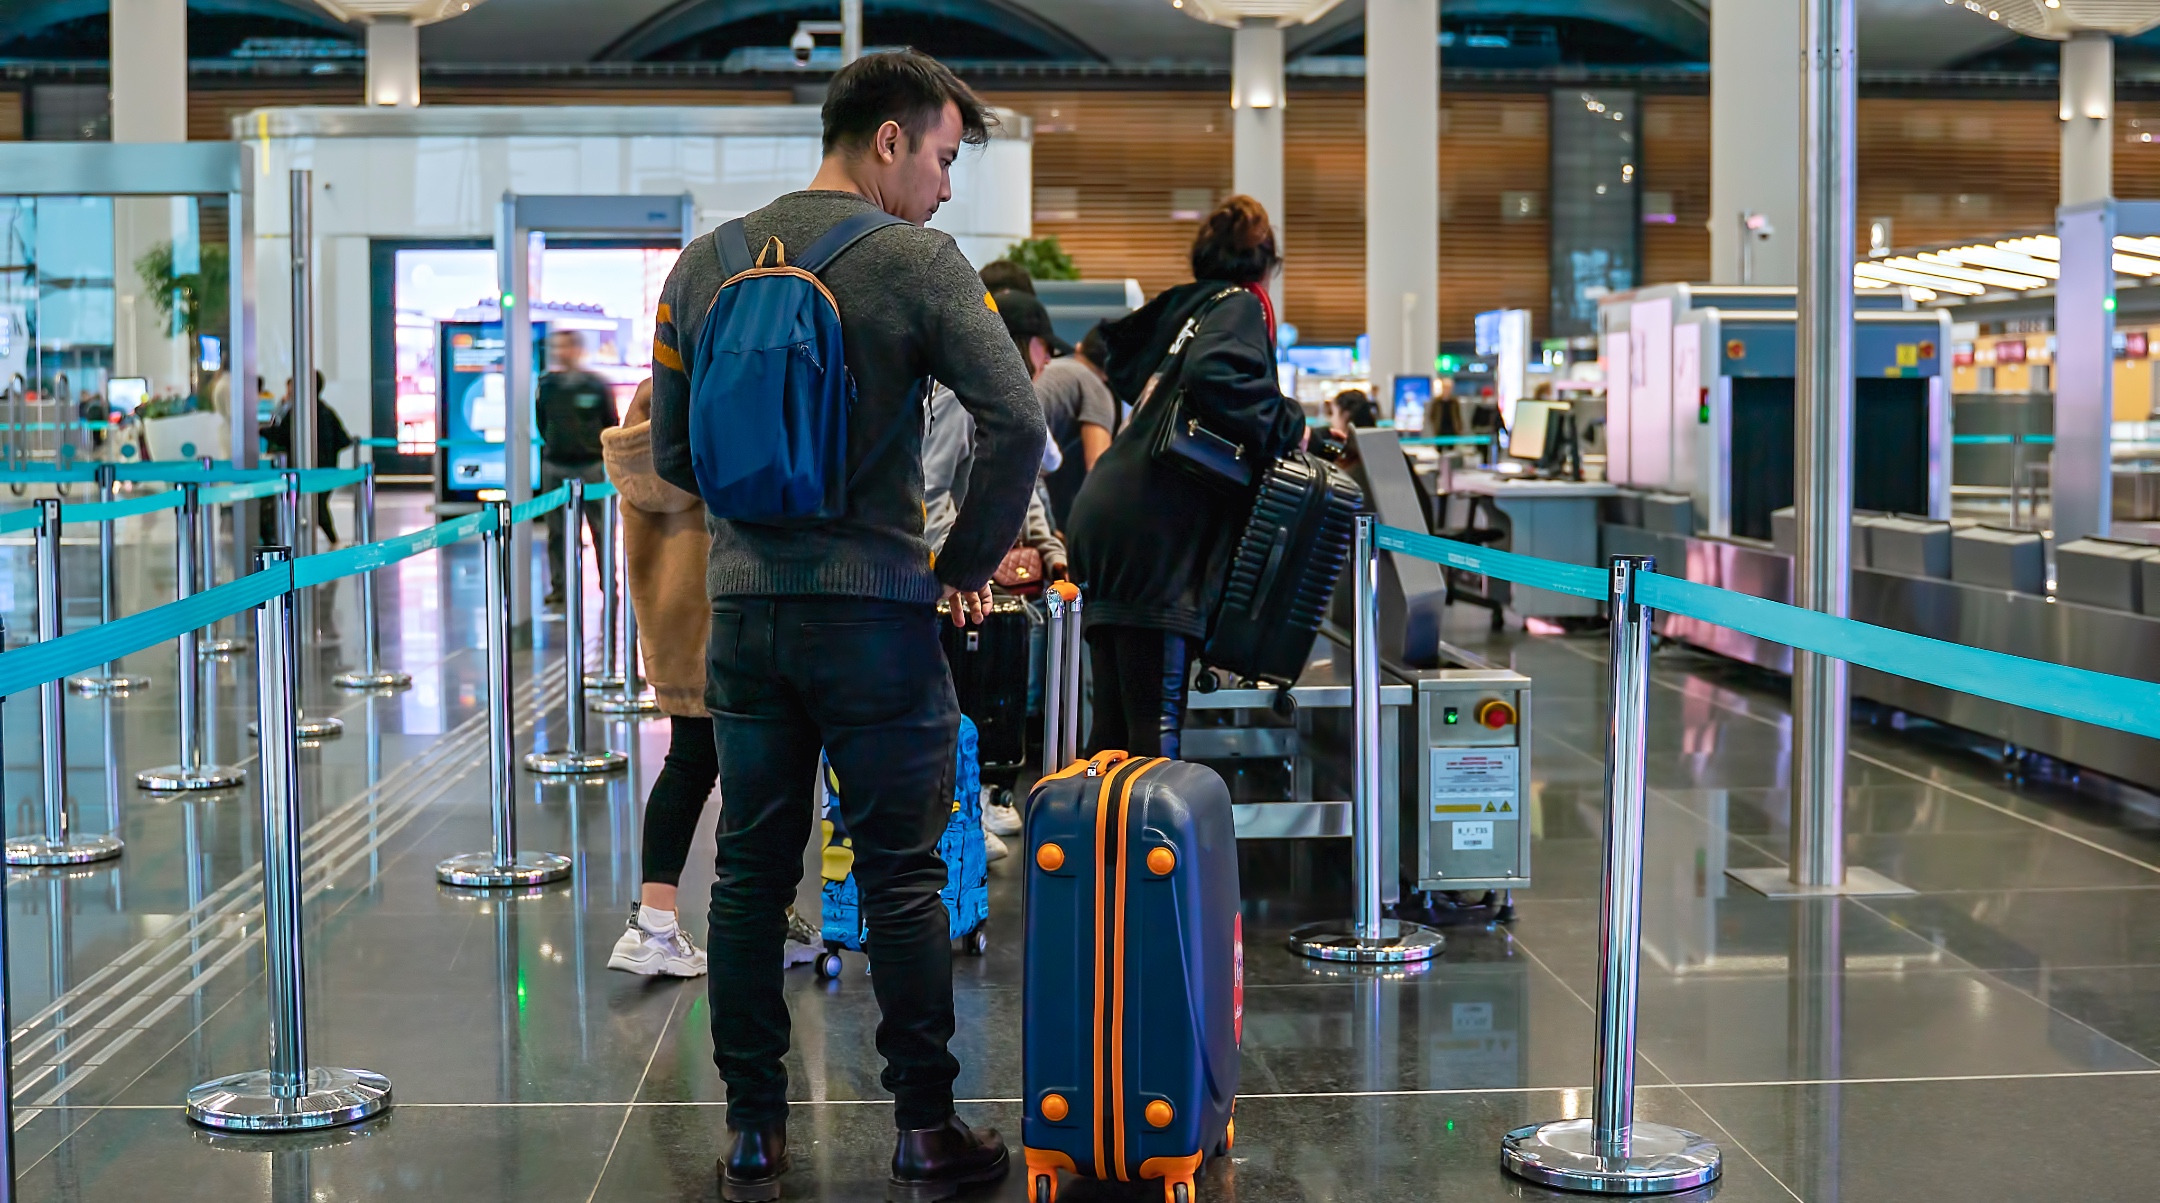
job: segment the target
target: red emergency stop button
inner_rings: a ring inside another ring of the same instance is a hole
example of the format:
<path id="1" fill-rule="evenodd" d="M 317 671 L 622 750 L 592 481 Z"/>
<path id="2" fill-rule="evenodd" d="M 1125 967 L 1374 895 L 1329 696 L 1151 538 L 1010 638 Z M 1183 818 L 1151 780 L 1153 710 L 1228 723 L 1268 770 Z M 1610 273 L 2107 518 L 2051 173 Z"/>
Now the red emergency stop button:
<path id="1" fill-rule="evenodd" d="M 1488 699 L 1479 703 L 1475 712 L 1475 720 L 1481 725 L 1489 729 L 1497 730 L 1514 724 L 1517 720 L 1517 712 L 1511 703 L 1498 699 Z"/>

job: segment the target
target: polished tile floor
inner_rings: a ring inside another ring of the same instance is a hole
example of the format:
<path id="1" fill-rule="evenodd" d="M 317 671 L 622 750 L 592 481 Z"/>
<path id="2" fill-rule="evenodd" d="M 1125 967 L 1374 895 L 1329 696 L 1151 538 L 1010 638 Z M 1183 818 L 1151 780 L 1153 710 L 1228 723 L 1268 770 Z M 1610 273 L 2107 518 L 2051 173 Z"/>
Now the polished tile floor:
<path id="1" fill-rule="evenodd" d="M 171 648 L 131 659 L 156 684 L 124 701 L 69 700 L 69 776 L 78 827 L 122 832 L 129 847 L 119 862 L 67 873 L 10 873 L 6 911 L 22 1200 L 708 1200 L 723 1125 L 702 985 L 636 979 L 603 968 L 635 890 L 641 798 L 665 751 L 665 722 L 591 727 L 636 758 L 632 775 L 589 784 L 516 783 L 524 845 L 574 856 L 573 882 L 510 901 L 463 897 L 435 885 L 435 860 L 487 844 L 475 546 L 404 562 L 381 580 L 385 658 L 415 675 L 410 692 L 351 698 L 311 684 L 307 704 L 343 718 L 346 734 L 305 753 L 313 1057 L 390 1075 L 398 1105 L 380 1121 L 315 1138 L 218 1138 L 188 1126 L 176 1106 L 191 1083 L 265 1063 L 265 1011 L 256 901 L 260 811 L 252 792 L 159 801 L 133 789 L 131 771 L 174 756 Z M 1776 683 L 1678 648 L 1659 652 L 1653 696 L 1638 1114 L 1712 1135 L 1726 1149 L 1726 1177 L 1694 1198 L 1827 1201 L 2152 1200 L 2160 1177 L 2160 840 L 2152 811 L 2004 778 L 1991 763 L 1928 740 L 1862 727 L 1854 736 L 1849 857 L 1920 891 L 1906 898 L 1771 903 L 1728 881 L 1724 869 L 1781 863 L 1786 836 L 1788 710 Z M 1503 1131 L 1588 1108 L 1597 929 L 1603 640 L 1482 635 L 1482 612 L 1466 611 L 1453 634 L 1536 678 L 1536 883 L 1509 929 L 1455 929 L 1447 957 L 1418 975 L 1382 980 L 1316 971 L 1279 948 L 1281 928 L 1303 915 L 1341 912 L 1339 847 L 1248 858 L 1248 1008 L 1237 1153 L 1204 1178 L 1203 1199 L 1329 1202 L 1553 1198 L 1504 1177 L 1495 1164 Z M 877 1011 L 857 958 L 836 984 L 792 971 L 795 1199 L 879 1200 L 890 1135 L 871 1038 Z M 956 959 L 965 1114 L 1015 1132 L 1020 1081 L 1016 881 L 1009 865 L 994 869 L 989 955 Z M 4 706 L 7 830 L 39 823 L 35 699 L 21 694 Z M 252 766 L 246 660 L 215 666 L 214 753 Z M 309 662 L 318 684 L 358 657 L 351 582 L 327 590 Z M 158 601 L 171 586 L 163 533 L 147 522 L 122 549 L 127 609 Z M 559 673 L 521 688 L 518 745 L 559 739 Z M 20 546 L 0 546 L 0 602 L 15 633 L 28 629 L 28 562 Z M 70 546 L 71 623 L 94 618 L 95 551 Z M 386 533 L 427 520 L 414 499 L 386 499 Z M 698 900 L 709 882 L 709 822 L 684 890 Z M 560 624 L 541 623 L 538 663 L 559 666 Z M 1154 1194 L 1097 1188 L 1067 1198 L 1148 1200 Z M 986 1197 L 1020 1199 L 1019 1177 Z"/>

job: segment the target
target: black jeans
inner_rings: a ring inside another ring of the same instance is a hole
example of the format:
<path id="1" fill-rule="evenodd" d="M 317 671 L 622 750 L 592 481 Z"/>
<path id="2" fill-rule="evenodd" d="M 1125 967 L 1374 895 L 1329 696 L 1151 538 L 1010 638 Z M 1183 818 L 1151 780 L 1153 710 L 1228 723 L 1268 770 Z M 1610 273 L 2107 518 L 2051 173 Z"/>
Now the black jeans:
<path id="1" fill-rule="evenodd" d="M 670 716 L 671 730 L 669 750 L 648 796 L 643 831 L 642 882 L 678 886 L 705 802 L 711 797 L 719 772 L 713 721 L 708 717 Z"/>
<path id="2" fill-rule="evenodd" d="M 1086 630 L 1093 680 L 1093 721 L 1085 749 L 1091 753 L 1107 749 L 1128 751 L 1133 755 L 1177 758 L 1195 641 L 1175 632 L 1153 628 L 1095 625 Z"/>
<path id="3" fill-rule="evenodd" d="M 955 1027 L 948 919 L 939 895 L 948 873 L 936 850 L 951 813 L 959 712 L 932 606 L 842 597 L 724 598 L 715 603 L 709 647 L 708 702 L 713 714 L 721 769 L 721 805 L 709 931 L 710 993 L 716 1065 L 727 1084 L 730 1127 L 760 1126 L 785 1117 L 790 1020 L 782 989 L 786 908 L 794 899 L 814 823 L 813 785 L 821 746 L 839 780 L 843 819 L 850 833 L 881 1020 L 875 1038 L 900 1129 L 934 1127 L 952 1114 L 957 1061 L 947 1049 Z"/>
<path id="4" fill-rule="evenodd" d="M 545 514 L 550 594 L 559 596 L 563 591 L 563 558 L 565 549 L 566 507 L 558 507 Z M 565 466 L 543 459 L 540 466 L 540 478 L 536 492 L 549 492 L 573 478 L 582 480 L 588 487 L 606 481 L 605 466 L 600 462 L 577 466 Z M 596 558 L 606 546 L 602 534 L 605 518 L 604 503 L 589 500 L 583 506 L 585 527 L 589 531 Z"/>

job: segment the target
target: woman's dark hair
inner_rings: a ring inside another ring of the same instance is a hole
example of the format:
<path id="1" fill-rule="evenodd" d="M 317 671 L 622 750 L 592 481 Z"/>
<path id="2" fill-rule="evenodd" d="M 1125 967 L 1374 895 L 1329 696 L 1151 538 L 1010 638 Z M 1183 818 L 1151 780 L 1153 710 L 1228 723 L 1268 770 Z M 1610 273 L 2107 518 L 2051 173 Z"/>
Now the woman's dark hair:
<path id="1" fill-rule="evenodd" d="M 1103 331 L 1108 322 L 1098 322 L 1088 330 L 1077 346 L 1078 355 L 1099 368 L 1108 369 L 1108 349 Z"/>
<path id="2" fill-rule="evenodd" d="M 1250 196 L 1240 194 L 1228 197 L 1204 218 L 1191 250 L 1190 260 L 1194 278 L 1246 285 L 1264 282 L 1281 262 L 1270 220 L 1263 206 Z"/>
<path id="3" fill-rule="evenodd" d="M 1352 428 L 1370 428 L 1376 425 L 1378 418 L 1377 407 L 1363 390 L 1349 389 L 1338 393 L 1332 399 L 1331 404 L 1335 412 L 1342 414 Z"/>
<path id="4" fill-rule="evenodd" d="M 978 145 L 986 142 L 995 119 L 986 105 L 940 61 L 911 49 L 862 56 L 833 75 L 822 107 L 823 151 L 829 155 L 837 149 L 856 150 L 865 146 L 886 121 L 896 122 L 908 134 L 910 150 L 916 149 L 949 102 L 958 108 L 965 144 Z"/>
<path id="5" fill-rule="evenodd" d="M 986 287 L 993 292 L 1010 289 L 1035 294 L 1034 280 L 1023 265 L 1013 260 L 1001 259 L 990 262 L 978 272 Z"/>

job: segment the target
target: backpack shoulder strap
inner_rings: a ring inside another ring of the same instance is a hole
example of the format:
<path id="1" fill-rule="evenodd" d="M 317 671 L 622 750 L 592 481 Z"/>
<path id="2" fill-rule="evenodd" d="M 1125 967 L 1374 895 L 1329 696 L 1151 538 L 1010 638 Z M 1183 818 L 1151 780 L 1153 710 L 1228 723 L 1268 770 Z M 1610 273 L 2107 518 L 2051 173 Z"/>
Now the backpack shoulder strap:
<path id="1" fill-rule="evenodd" d="M 839 222 L 818 238 L 805 252 L 794 259 L 792 265 L 815 274 L 820 272 L 833 260 L 869 234 L 891 225 L 909 224 L 902 219 L 881 211 L 874 211 L 853 216 Z"/>
<path id="2" fill-rule="evenodd" d="M 715 232 L 714 244 L 725 280 L 752 269 L 754 264 L 743 219 L 738 218 L 722 224 Z"/>

